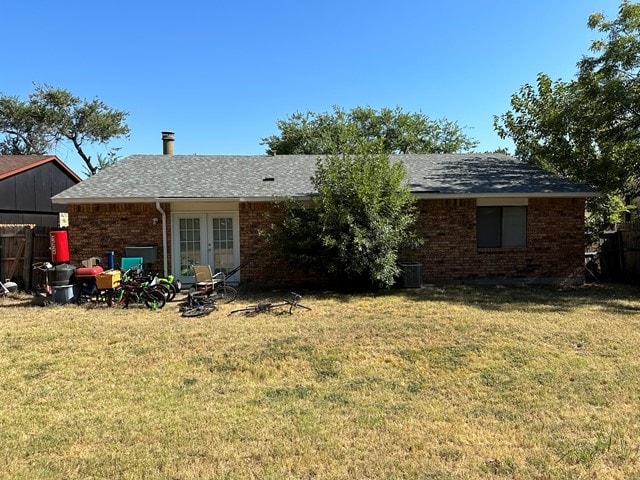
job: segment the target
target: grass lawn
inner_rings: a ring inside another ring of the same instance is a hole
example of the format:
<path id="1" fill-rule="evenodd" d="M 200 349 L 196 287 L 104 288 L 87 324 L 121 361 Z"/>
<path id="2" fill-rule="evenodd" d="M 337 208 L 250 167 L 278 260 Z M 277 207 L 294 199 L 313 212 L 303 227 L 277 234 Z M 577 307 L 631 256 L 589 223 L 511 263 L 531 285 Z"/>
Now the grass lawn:
<path id="1" fill-rule="evenodd" d="M 78 306 L 33 307 L 24 302 L 0 299 L 0 478 L 29 479 L 121 478 L 126 479 L 280 479 L 285 478 L 374 479 L 640 479 L 640 287 L 604 285 L 567 289 L 442 286 L 372 295 L 306 294 L 303 302 L 314 309 L 284 316 L 229 317 L 230 304 L 205 318 L 181 318 L 175 303 L 160 311 Z M 234 308 L 270 297 L 277 301 L 281 294 L 242 293 Z"/>

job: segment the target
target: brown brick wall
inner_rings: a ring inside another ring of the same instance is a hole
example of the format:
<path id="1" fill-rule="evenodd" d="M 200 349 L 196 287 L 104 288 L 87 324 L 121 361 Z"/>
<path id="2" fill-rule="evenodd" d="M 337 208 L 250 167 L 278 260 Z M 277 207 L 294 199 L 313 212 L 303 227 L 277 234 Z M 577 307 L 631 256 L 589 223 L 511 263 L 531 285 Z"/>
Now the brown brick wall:
<path id="1" fill-rule="evenodd" d="M 476 243 L 476 199 L 452 200 L 422 200 L 417 204 L 421 213 L 417 228 L 424 234 L 424 245 L 416 251 L 405 254 L 407 259 L 422 262 L 424 281 L 437 281 L 487 279 L 523 279 L 556 280 L 581 277 L 583 273 L 584 257 L 584 200 L 573 198 L 530 198 L 528 205 L 528 246 L 524 248 L 496 249 L 478 249 Z"/>
<path id="2" fill-rule="evenodd" d="M 149 244 L 157 245 L 158 259 L 152 267 L 154 271 L 162 272 L 163 266 L 162 218 L 160 212 L 156 209 L 155 204 L 139 203 L 141 204 L 90 204 L 76 205 L 72 204 L 68 205 L 69 219 L 69 245 L 72 264 L 79 266 L 82 260 L 95 256 L 101 257 L 106 266 L 106 252 L 112 250 L 116 253 L 116 265 L 125 254 L 125 247 L 130 245 Z M 170 205 L 161 203 L 161 207 L 167 214 L 167 234 L 169 249 L 171 244 L 170 213 Z M 171 264 L 169 255 L 169 269 Z M 153 223 L 156 218 L 158 223 Z"/>
<path id="3" fill-rule="evenodd" d="M 311 275 L 293 267 L 276 254 L 260 234 L 261 231 L 266 232 L 271 224 L 279 221 L 282 217 L 272 202 L 252 202 L 250 203 L 241 203 L 239 207 L 240 241 L 240 250 L 241 262 L 247 262 L 250 258 L 252 263 L 242 268 L 241 277 L 243 283 L 249 283 L 259 285 L 284 285 L 291 284 L 318 285 L 325 280 L 315 275 Z"/>
<path id="4" fill-rule="evenodd" d="M 544 281 L 578 278 L 583 274 L 584 254 L 584 200 L 572 198 L 531 198 L 528 204 L 528 247 L 508 249 L 478 249 L 476 245 L 476 199 L 438 200 L 419 200 L 418 207 L 420 214 L 417 228 L 423 235 L 424 243 L 418 250 L 403 253 L 403 260 L 421 262 L 424 282 L 495 279 L 536 279 Z M 72 263 L 79 264 L 82 259 L 100 255 L 106 263 L 106 251 L 115 250 L 117 259 L 125 255 L 125 246 L 133 244 L 157 244 L 159 257 L 153 269 L 162 271 L 162 239 L 161 216 L 153 204 L 106 204 L 101 205 L 69 205 L 69 238 Z M 262 285 L 302 284 L 318 284 L 323 280 L 293 268 L 276 255 L 258 232 L 268 229 L 270 222 L 278 222 L 278 214 L 271 202 L 252 202 L 239 204 L 240 255 L 242 264 L 251 258 L 253 262 L 242 269 L 241 276 L 243 283 Z M 170 219 L 170 205 L 161 204 Z M 170 229 L 168 224 L 167 232 L 169 249 L 171 245 Z M 153 224 L 153 218 L 158 218 L 158 224 Z M 264 216 L 270 212 L 270 219 Z"/>
<path id="5" fill-rule="evenodd" d="M 476 241 L 476 199 L 430 200 L 420 200 L 417 205 L 420 212 L 417 228 L 423 235 L 424 243 L 419 249 L 403 253 L 403 260 L 421 262 L 424 282 L 472 280 L 485 281 L 515 279 L 545 282 L 578 279 L 583 275 L 584 255 L 584 200 L 573 198 L 530 198 L 528 205 L 528 247 L 504 249 L 478 249 Z M 240 205 L 240 220 L 241 254 L 242 262 L 251 257 L 255 261 L 242 272 L 243 282 L 248 281 L 266 285 L 307 280 L 316 282 L 320 279 L 310 279 L 301 272 L 289 270 L 279 258 L 274 255 L 257 232 L 268 228 L 269 221 L 264 219 L 267 211 L 273 215 L 273 204 L 265 203 L 244 203 Z M 277 221 L 277 214 L 270 221 Z"/>

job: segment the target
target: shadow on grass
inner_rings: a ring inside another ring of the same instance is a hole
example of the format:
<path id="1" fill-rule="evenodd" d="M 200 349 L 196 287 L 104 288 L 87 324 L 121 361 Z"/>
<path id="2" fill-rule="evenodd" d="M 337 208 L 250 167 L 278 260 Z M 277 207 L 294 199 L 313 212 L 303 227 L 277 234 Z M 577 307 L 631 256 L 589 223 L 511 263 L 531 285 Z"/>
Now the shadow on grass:
<path id="1" fill-rule="evenodd" d="M 346 304 L 355 298 L 360 299 L 368 297 L 374 298 L 377 293 L 371 292 L 346 293 L 325 288 L 294 286 L 280 286 L 276 287 L 250 286 L 243 285 L 238 288 L 239 294 L 238 299 L 234 302 L 240 304 L 246 303 L 251 304 L 267 301 L 280 301 L 290 299 L 293 293 L 302 295 L 301 304 L 307 296 L 317 300 L 335 300 Z"/>
<path id="2" fill-rule="evenodd" d="M 38 303 L 33 295 L 25 294 L 21 293 L 17 293 L 0 299 L 0 308 L 9 308 L 24 307 L 43 306 Z"/>
<path id="3" fill-rule="evenodd" d="M 347 304 L 354 300 L 390 296 L 400 296 L 412 302 L 432 301 L 471 306 L 489 311 L 510 311 L 521 310 L 555 312 L 568 312 L 578 307 L 593 306 L 620 314 L 633 314 L 640 313 L 640 286 L 630 284 L 603 283 L 599 284 L 586 284 L 579 286 L 561 286 L 539 285 L 516 286 L 455 284 L 435 284 L 413 289 L 393 289 L 374 292 L 340 292 L 327 289 L 307 289 L 300 287 L 280 287 L 274 288 L 242 287 L 238 290 L 240 294 L 236 304 L 251 304 L 263 301 L 279 301 L 290 297 L 292 291 L 298 293 L 309 300 L 332 300 Z"/>
<path id="4" fill-rule="evenodd" d="M 419 289 L 405 290 L 389 293 L 402 295 L 409 301 L 438 301 L 469 305 L 479 308 L 492 311 L 528 310 L 533 311 L 567 312 L 579 307 L 595 306 L 608 311 L 623 314 L 633 314 L 640 313 L 640 286 L 608 283 L 606 284 L 587 284 L 580 286 L 497 286 L 475 285 L 427 285 Z"/>

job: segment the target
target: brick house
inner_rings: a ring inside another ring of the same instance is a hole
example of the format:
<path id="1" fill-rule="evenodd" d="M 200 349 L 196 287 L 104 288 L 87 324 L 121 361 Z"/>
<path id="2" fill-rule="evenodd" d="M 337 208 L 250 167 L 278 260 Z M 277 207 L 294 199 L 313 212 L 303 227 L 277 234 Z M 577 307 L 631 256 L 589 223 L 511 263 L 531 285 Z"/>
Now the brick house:
<path id="1" fill-rule="evenodd" d="M 189 265 L 207 263 L 217 270 L 228 270 L 251 259 L 234 280 L 247 283 L 268 285 L 311 280 L 278 259 L 259 236 L 259 232 L 270 224 L 264 213 L 274 212 L 274 201 L 286 197 L 308 199 L 313 193 L 310 178 L 315 170 L 317 156 L 299 155 L 266 156 L 202 155 L 172 155 L 172 146 L 167 155 L 133 155 L 53 197 L 54 203 L 66 204 L 69 214 L 69 241 L 73 264 L 114 249 L 117 258 L 124 256 L 127 247 L 150 245 L 158 249 L 153 269 L 172 273 L 186 283 L 190 283 Z M 597 194 L 592 188 L 569 182 L 509 156 L 478 154 L 437 154 L 433 155 L 391 155 L 391 161 L 404 163 L 410 187 L 418 202 L 418 228 L 425 242 L 418 250 L 404 253 L 407 261 L 421 262 L 423 281 L 540 282 L 578 281 L 583 277 L 584 257 L 584 199 Z"/>

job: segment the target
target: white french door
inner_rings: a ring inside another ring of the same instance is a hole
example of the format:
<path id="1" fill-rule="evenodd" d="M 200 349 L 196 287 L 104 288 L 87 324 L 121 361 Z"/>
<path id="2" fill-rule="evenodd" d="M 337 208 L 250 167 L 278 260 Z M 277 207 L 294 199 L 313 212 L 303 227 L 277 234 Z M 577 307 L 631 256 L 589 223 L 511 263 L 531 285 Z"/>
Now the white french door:
<path id="1" fill-rule="evenodd" d="M 173 215 L 172 228 L 173 274 L 184 283 L 193 283 L 192 265 L 210 265 L 213 273 L 222 272 L 227 273 L 239 264 L 239 241 L 238 214 L 234 212 L 222 212 L 218 213 L 177 213 Z M 227 280 L 233 283 L 239 282 L 240 278 L 238 272 Z"/>

